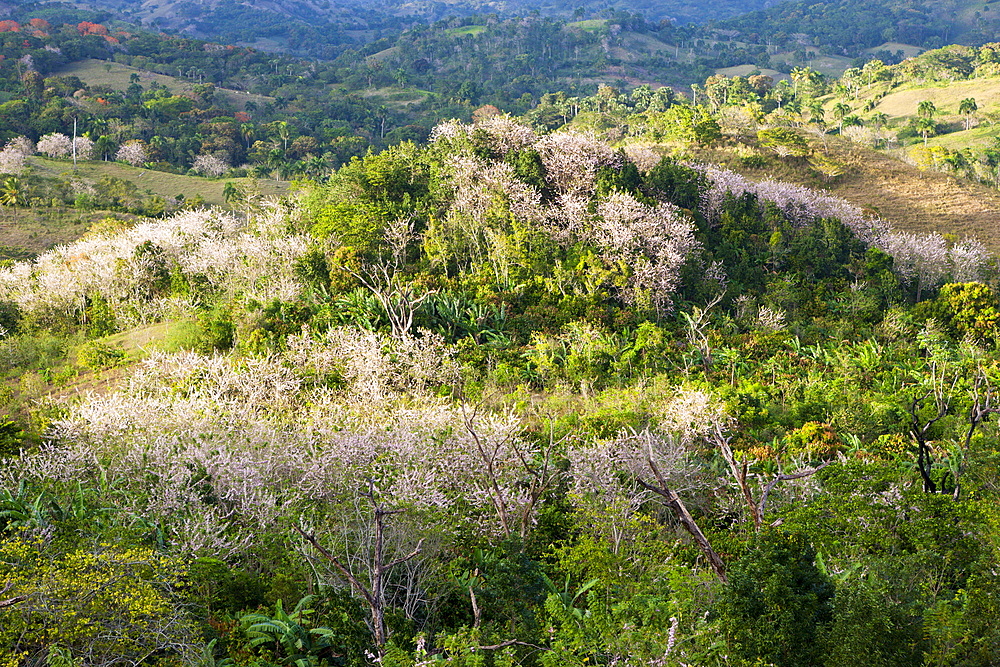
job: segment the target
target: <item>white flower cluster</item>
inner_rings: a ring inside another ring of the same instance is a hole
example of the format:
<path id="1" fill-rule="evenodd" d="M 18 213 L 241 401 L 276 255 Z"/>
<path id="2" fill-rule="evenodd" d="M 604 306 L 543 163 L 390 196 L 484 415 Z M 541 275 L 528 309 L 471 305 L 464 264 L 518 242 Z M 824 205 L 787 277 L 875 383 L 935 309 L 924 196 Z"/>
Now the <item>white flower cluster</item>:
<path id="1" fill-rule="evenodd" d="M 769 202 L 775 205 L 795 223 L 804 224 L 818 218 L 837 218 L 854 232 L 862 241 L 872 244 L 889 230 L 888 222 L 865 215 L 861 209 L 838 197 L 832 196 L 800 185 L 770 180 L 756 182 L 732 171 L 709 165 L 699 164 L 692 166 L 707 176 L 711 184 L 703 198 L 704 211 L 711 221 L 717 219 L 727 197 L 740 197 L 748 193 L 756 196 L 761 207 Z"/>
<path id="2" fill-rule="evenodd" d="M 598 216 L 594 222 L 593 233 L 596 244 L 605 250 L 606 259 L 613 262 L 622 262 L 633 268 L 631 301 L 636 301 L 639 294 L 644 292 L 649 294 L 654 306 L 662 310 L 669 309 L 672 303 L 671 296 L 679 284 L 681 268 L 688 257 L 700 247 L 693 222 L 674 205 L 667 203 L 649 206 L 624 193 L 614 192 L 597 205 Z"/>
<path id="3" fill-rule="evenodd" d="M 264 526 L 272 525 L 293 503 L 349 503 L 367 480 L 374 480 L 381 494 L 398 506 L 413 506 L 431 510 L 453 507 L 475 508 L 471 517 L 485 532 L 506 532 L 515 520 L 531 520 L 533 505 L 525 481 L 525 461 L 537 460 L 537 446 L 521 439 L 517 421 L 507 416 L 469 416 L 464 410 L 425 397 L 423 404 L 411 398 L 392 409 L 392 419 L 344 420 L 350 401 L 358 401 L 357 412 L 373 409 L 358 365 L 376 359 L 385 386 L 450 373 L 439 338 L 396 340 L 337 329 L 322 339 L 309 339 L 307 332 L 293 339 L 287 356 L 248 360 L 190 354 L 154 354 L 120 391 L 84 399 L 48 434 L 60 444 L 21 456 L 18 474 L 72 480 L 100 474 L 123 491 L 124 510 L 169 524 L 189 550 L 232 554 L 249 545 Z M 336 399 L 309 380 L 317 373 L 345 370 L 361 394 Z M 358 355 L 356 360 L 338 358 L 345 352 Z"/>
<path id="4" fill-rule="evenodd" d="M 149 300 L 140 293 L 141 283 L 136 278 L 148 270 L 148 259 L 136 250 L 147 243 L 157 250 L 166 269 L 174 267 L 189 276 L 201 275 L 218 288 L 261 300 L 294 298 L 301 287 L 293 271 L 294 261 L 307 251 L 308 241 L 305 237 L 275 233 L 261 224 L 251 228 L 230 214 L 216 210 L 183 211 L 168 219 L 145 221 L 120 234 L 91 236 L 44 253 L 32 262 L 22 262 L 0 272 L 0 298 L 16 302 L 25 313 L 44 308 L 69 313 L 81 307 L 87 295 L 100 294 L 112 304 L 128 304 L 143 321 L 158 318 L 164 307 L 162 300 Z"/>

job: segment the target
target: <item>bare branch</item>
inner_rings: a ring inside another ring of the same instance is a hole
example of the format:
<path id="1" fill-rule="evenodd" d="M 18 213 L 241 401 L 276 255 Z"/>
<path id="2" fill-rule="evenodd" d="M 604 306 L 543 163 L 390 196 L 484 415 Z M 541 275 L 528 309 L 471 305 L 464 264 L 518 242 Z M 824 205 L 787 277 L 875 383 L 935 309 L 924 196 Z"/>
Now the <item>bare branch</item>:
<path id="1" fill-rule="evenodd" d="M 424 540 L 422 537 L 413 551 L 405 556 L 396 559 L 384 565 L 383 568 L 386 572 L 398 565 L 408 561 L 420 554 Z"/>
<path id="2" fill-rule="evenodd" d="M 334 566 L 351 585 L 355 587 L 364 598 L 370 607 L 375 605 L 375 600 L 372 595 L 362 583 L 332 554 L 319 543 L 315 536 L 308 534 L 298 526 L 295 526 L 295 530 L 307 541 L 325 558 L 333 564 Z"/>
<path id="3" fill-rule="evenodd" d="M 827 461 L 822 464 L 814 468 L 799 471 L 795 473 L 778 475 L 766 486 L 757 510 L 758 515 L 762 520 L 768 497 L 773 488 L 780 482 L 803 478 L 810 476 L 830 465 L 833 461 Z"/>
<path id="4" fill-rule="evenodd" d="M 707 559 L 720 580 L 724 582 L 727 580 L 724 563 L 701 530 L 679 496 L 671 489 L 667 485 L 663 476 L 651 457 L 646 460 L 661 486 L 651 485 L 640 478 L 636 479 L 642 487 L 658 494 L 664 498 L 668 506 L 674 511 L 682 525 L 691 535 Z"/>

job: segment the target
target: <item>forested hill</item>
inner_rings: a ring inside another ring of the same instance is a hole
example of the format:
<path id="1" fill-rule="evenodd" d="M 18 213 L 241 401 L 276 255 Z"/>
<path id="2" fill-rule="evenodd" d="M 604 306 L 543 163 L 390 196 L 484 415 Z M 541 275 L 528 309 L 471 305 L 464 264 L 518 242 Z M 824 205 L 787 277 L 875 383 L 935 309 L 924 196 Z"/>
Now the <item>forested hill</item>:
<path id="1" fill-rule="evenodd" d="M 615 147 L 584 131 L 539 132 L 518 119 L 495 113 L 436 125 L 426 146 L 405 143 L 357 158 L 283 203 L 239 193 L 234 213 L 200 209 L 131 225 L 94 227 L 83 239 L 0 270 L 0 357 L 9 416 L 0 433 L 0 658 L 7 664 L 211 664 L 577 666 L 600 664 L 725 665 L 991 665 L 1000 660 L 996 439 L 1000 325 L 994 261 L 975 240 L 904 232 L 835 196 L 773 180 L 753 181 L 720 167 L 665 158 L 649 143 Z M 710 142 L 712 123 L 697 110 L 650 94 L 645 101 L 653 129 L 677 125 Z"/>

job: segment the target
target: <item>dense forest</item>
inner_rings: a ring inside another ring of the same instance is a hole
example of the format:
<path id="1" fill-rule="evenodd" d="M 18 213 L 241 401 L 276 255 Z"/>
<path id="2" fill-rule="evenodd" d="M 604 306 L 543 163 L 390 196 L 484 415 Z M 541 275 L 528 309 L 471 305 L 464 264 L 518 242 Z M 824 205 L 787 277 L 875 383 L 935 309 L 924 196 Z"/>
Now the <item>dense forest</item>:
<path id="1" fill-rule="evenodd" d="M 674 161 L 639 143 L 617 148 L 577 130 L 538 132 L 514 118 L 495 114 L 437 125 L 427 146 L 406 143 L 356 159 L 284 203 L 246 196 L 232 213 L 202 209 L 116 229 L 103 228 L 0 273 L 4 335 L 0 348 L 11 418 L 4 426 L 0 510 L 0 655 L 6 664 L 340 664 L 567 665 L 604 664 L 855 665 L 862 654 L 874 665 L 990 665 L 998 660 L 996 421 L 998 309 L 993 261 L 978 242 L 904 232 L 834 196 L 777 181 L 755 182 L 722 168 Z"/>

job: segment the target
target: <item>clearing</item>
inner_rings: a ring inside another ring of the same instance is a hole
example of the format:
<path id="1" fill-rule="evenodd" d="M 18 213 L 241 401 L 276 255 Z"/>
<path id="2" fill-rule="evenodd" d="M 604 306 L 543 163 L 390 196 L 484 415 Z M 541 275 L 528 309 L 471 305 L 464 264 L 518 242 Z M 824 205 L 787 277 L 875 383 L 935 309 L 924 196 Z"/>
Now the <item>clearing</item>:
<path id="1" fill-rule="evenodd" d="M 126 180 L 135 184 L 140 191 L 167 197 L 175 197 L 179 194 L 183 194 L 185 199 L 190 200 L 200 195 L 206 205 L 226 206 L 223 190 L 228 181 L 244 182 L 249 179 L 212 179 L 139 168 L 116 162 L 92 161 L 79 161 L 76 174 L 81 178 L 95 181 L 105 175 Z M 73 171 L 72 161 L 64 159 L 52 159 L 35 156 L 27 159 L 33 173 L 48 177 L 57 177 Z M 283 181 L 267 180 L 259 180 L 258 183 L 264 196 L 279 196 L 287 193 L 288 183 Z"/>
<path id="2" fill-rule="evenodd" d="M 192 93 L 197 82 L 135 68 L 111 61 L 95 59 L 85 59 L 70 64 L 53 72 L 53 76 L 76 76 L 89 86 L 107 85 L 117 90 L 126 90 L 131 83 L 130 79 L 132 74 L 138 74 L 140 85 L 147 87 L 153 82 L 167 87 L 170 92 L 176 95 Z M 216 87 L 216 94 L 227 101 L 238 110 L 244 110 L 247 102 L 252 102 L 258 106 L 267 102 L 273 102 L 275 98 L 231 89 Z"/>

